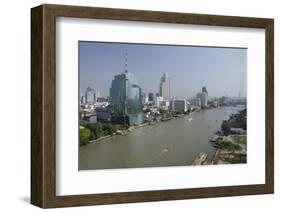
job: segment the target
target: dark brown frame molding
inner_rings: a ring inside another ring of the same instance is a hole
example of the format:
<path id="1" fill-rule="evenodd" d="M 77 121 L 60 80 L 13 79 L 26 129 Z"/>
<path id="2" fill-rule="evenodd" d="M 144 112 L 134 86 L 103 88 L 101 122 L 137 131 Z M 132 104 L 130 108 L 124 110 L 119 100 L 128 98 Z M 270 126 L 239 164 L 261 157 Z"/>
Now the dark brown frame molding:
<path id="1" fill-rule="evenodd" d="M 260 194 L 274 193 L 274 19 L 239 17 L 164 12 L 133 10 L 88 7 L 55 5 L 42 5 L 31 9 L 31 203 L 37 206 L 45 208 L 90 205 L 123 203 L 140 202 L 183 199 L 198 198 Z M 55 39 L 56 35 L 56 17 L 64 17 L 87 18 L 150 22 L 203 25 L 257 28 L 265 29 L 266 39 L 266 121 L 266 135 L 265 140 L 266 144 L 265 155 L 266 153 L 265 184 L 236 186 L 228 186 L 187 189 L 177 189 L 133 192 L 111 193 L 83 195 L 56 196 L 56 189 L 56 82 L 56 43 Z"/>

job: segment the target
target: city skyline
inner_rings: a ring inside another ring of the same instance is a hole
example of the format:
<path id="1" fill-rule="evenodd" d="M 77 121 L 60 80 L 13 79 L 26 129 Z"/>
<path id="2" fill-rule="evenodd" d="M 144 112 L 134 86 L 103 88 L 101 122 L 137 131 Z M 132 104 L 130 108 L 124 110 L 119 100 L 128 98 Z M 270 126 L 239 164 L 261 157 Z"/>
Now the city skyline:
<path id="1" fill-rule="evenodd" d="M 147 95 L 151 92 L 155 94 L 159 92 L 160 80 L 164 73 L 169 73 L 170 83 L 171 97 L 195 97 L 200 90 L 202 86 L 206 86 L 211 97 L 220 97 L 226 95 L 232 97 L 238 97 L 236 96 L 246 97 L 246 49 L 230 48 L 206 47 L 159 45 L 135 44 L 92 42 L 84 42 L 79 41 L 79 61 L 80 93 L 84 93 L 88 86 L 101 92 L 101 96 L 105 97 L 109 96 L 109 88 L 114 76 L 118 74 L 124 73 L 126 68 L 136 76 L 142 89 Z M 128 62 L 126 59 L 125 53 L 128 53 Z"/>

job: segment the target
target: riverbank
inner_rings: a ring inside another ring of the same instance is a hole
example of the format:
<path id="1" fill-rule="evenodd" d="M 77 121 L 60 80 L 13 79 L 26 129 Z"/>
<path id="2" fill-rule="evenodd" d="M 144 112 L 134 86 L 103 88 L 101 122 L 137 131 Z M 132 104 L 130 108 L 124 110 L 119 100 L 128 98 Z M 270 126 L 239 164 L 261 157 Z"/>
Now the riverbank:
<path id="1" fill-rule="evenodd" d="M 114 133 L 110 135 L 103 136 L 97 139 L 89 141 L 89 144 L 92 144 L 97 142 L 101 142 L 105 139 L 111 138 L 111 137 L 119 135 L 126 135 L 130 132 L 134 131 L 136 129 L 150 125 L 149 123 L 144 123 L 142 124 L 141 124 L 137 126 L 130 126 L 128 129 L 124 130 L 117 130 L 116 133 Z"/>
<path id="2" fill-rule="evenodd" d="M 96 142 L 101 141 L 107 138 L 109 138 L 115 135 L 115 134 L 111 135 L 107 135 L 94 140 L 89 141 L 89 144 Z"/>
<path id="3" fill-rule="evenodd" d="M 203 159 L 202 157 L 205 153 L 200 153 L 199 156 L 192 162 L 196 165 L 211 164 L 227 164 L 242 163 L 246 163 L 247 159 L 247 135 L 246 137 L 247 131 L 246 132 L 247 124 L 247 110 L 243 109 L 234 114 L 230 115 L 228 119 L 223 121 L 221 127 L 221 131 L 217 131 L 214 136 L 210 140 L 213 147 L 217 149 L 217 150 L 211 161 L 207 162 L 207 158 Z"/>
<path id="4" fill-rule="evenodd" d="M 198 111 L 194 111 L 188 114 L 176 114 L 171 117 L 163 118 L 162 118 L 158 120 L 153 122 L 154 121 L 146 122 L 145 123 L 135 126 L 130 126 L 128 129 L 118 130 L 114 133 L 110 135 L 103 136 L 97 139 L 89 141 L 89 144 L 92 144 L 96 142 L 100 142 L 111 137 L 119 135 L 126 135 L 130 132 L 134 131 L 136 129 L 147 126 L 151 125 L 155 125 L 160 123 L 161 122 L 168 122 L 175 118 L 175 119 L 180 118 L 186 117 L 189 116 L 195 112 L 197 112 Z"/>
<path id="5" fill-rule="evenodd" d="M 223 136 L 215 135 L 210 141 L 217 150 L 215 154 L 212 159 L 208 161 L 207 158 L 208 155 L 205 153 L 200 153 L 194 160 L 191 165 L 206 165 L 227 164 L 233 164 L 246 163 L 247 161 L 247 148 L 246 135 L 233 135 Z"/>

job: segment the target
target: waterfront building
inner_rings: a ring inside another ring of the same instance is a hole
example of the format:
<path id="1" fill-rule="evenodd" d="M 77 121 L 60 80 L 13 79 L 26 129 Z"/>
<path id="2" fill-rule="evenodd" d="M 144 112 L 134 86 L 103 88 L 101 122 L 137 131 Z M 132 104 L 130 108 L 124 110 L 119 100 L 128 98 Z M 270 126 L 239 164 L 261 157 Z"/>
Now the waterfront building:
<path id="1" fill-rule="evenodd" d="M 187 110 L 187 103 L 186 99 L 182 98 L 181 99 L 177 98 L 178 99 L 173 99 L 171 102 L 170 109 L 171 107 L 172 111 L 178 111 L 182 112 L 182 111 L 186 112 Z"/>
<path id="2" fill-rule="evenodd" d="M 97 116 L 92 114 L 88 114 L 90 115 L 85 115 L 83 116 L 83 120 L 84 120 L 90 123 L 96 123 L 97 121 Z"/>
<path id="3" fill-rule="evenodd" d="M 159 96 L 164 97 L 162 98 L 166 101 L 170 101 L 170 79 L 167 73 L 163 73 L 165 74 L 161 77 L 160 81 L 159 92 Z"/>
<path id="4" fill-rule="evenodd" d="M 212 103 L 213 107 L 218 107 L 218 101 L 216 100 L 215 99 Z"/>
<path id="5" fill-rule="evenodd" d="M 110 107 L 106 107 L 104 108 L 98 108 L 96 109 L 97 121 L 100 122 L 110 122 L 111 120 L 111 111 Z"/>
<path id="6" fill-rule="evenodd" d="M 159 104 L 159 108 L 165 110 L 169 110 L 170 104 L 170 102 L 168 101 L 162 100 L 164 101 L 160 101 Z"/>
<path id="7" fill-rule="evenodd" d="M 128 72 L 127 63 L 127 56 L 126 54 L 125 72 L 121 74 L 115 76 L 111 84 L 110 92 L 111 108 L 112 115 L 111 120 L 114 123 L 124 124 L 131 125 L 138 125 L 143 123 L 142 102 L 142 90 L 134 74 Z"/>
<path id="8" fill-rule="evenodd" d="M 156 97 L 155 103 L 156 107 L 160 108 L 158 107 L 160 107 L 160 102 L 163 101 L 163 97 L 157 96 Z"/>

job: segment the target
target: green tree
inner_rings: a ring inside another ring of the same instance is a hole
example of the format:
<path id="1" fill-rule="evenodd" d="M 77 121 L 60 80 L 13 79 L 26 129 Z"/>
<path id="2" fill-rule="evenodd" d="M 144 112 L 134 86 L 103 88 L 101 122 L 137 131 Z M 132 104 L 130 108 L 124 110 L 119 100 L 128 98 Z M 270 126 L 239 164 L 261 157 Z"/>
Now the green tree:
<path id="1" fill-rule="evenodd" d="M 80 120 L 80 126 L 87 127 L 89 123 L 89 122 L 84 120 Z"/>
<path id="2" fill-rule="evenodd" d="M 91 137 L 91 131 L 89 129 L 85 128 L 81 128 L 80 131 L 79 137 L 80 145 L 84 145 L 88 144 Z"/>
<path id="3" fill-rule="evenodd" d="M 102 124 L 98 122 L 99 123 L 89 123 L 88 126 L 87 126 L 95 137 L 95 139 L 97 139 L 103 136 L 104 136 L 104 132 L 102 126 Z"/>
<path id="4" fill-rule="evenodd" d="M 117 129 L 116 130 L 115 125 L 113 125 L 110 123 L 106 124 L 103 124 L 103 127 L 102 128 L 105 134 L 108 134 L 113 135 L 114 131 L 115 133 Z"/>
<path id="5" fill-rule="evenodd" d="M 230 133 L 230 127 L 231 129 L 229 122 L 225 120 L 224 120 L 221 126 L 221 128 L 225 135 L 231 134 Z"/>

